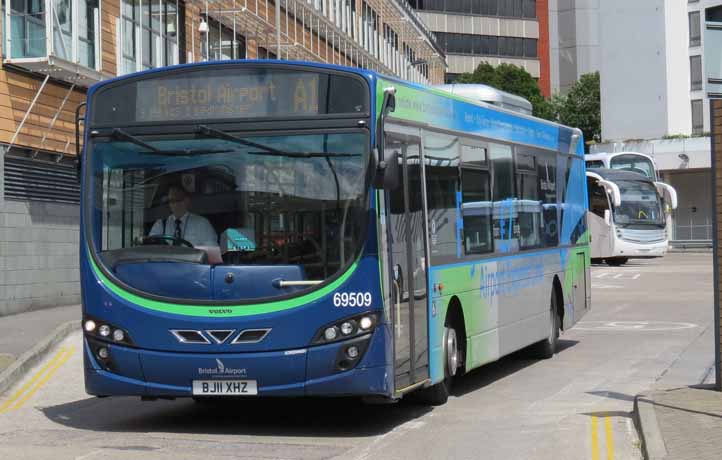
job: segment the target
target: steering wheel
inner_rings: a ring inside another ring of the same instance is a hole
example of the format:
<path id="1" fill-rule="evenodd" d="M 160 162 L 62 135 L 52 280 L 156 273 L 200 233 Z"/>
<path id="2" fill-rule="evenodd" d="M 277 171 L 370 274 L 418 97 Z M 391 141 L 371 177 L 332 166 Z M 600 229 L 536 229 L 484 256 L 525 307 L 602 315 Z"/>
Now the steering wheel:
<path id="1" fill-rule="evenodd" d="M 144 237 L 142 241 L 143 245 L 164 244 L 168 244 L 172 243 L 172 245 L 177 246 L 183 245 L 192 248 L 194 247 L 190 242 L 182 238 L 176 237 L 172 235 L 164 234 L 162 235 L 152 235 Z"/>

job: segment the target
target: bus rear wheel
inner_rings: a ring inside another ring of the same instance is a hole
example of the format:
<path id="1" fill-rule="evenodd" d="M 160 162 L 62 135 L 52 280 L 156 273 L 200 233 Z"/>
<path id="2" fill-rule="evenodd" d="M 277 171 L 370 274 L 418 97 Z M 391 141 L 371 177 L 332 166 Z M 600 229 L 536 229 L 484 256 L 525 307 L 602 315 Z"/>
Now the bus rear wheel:
<path id="1" fill-rule="evenodd" d="M 418 392 L 418 399 L 423 403 L 436 406 L 446 404 L 450 392 L 453 379 L 459 369 L 460 357 L 459 342 L 457 332 L 454 328 L 447 325 L 445 326 L 443 343 L 444 365 L 444 379 L 440 382 Z"/>
<path id="2" fill-rule="evenodd" d="M 559 300 L 555 289 L 552 289 L 549 313 L 550 319 L 549 334 L 547 338 L 533 345 L 533 355 L 540 359 L 548 359 L 554 356 L 557 347 L 560 327 L 559 304 Z"/>
<path id="3" fill-rule="evenodd" d="M 613 258 L 608 258 L 604 261 L 610 266 L 619 266 L 623 265 L 627 263 L 629 259 L 628 257 L 617 257 Z"/>

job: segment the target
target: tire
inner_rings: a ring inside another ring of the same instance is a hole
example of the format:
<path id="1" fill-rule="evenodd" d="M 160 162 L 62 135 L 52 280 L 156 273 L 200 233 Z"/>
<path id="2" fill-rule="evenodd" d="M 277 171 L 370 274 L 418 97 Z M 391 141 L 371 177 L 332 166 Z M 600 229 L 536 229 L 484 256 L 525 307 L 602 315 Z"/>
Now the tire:
<path id="1" fill-rule="evenodd" d="M 423 403 L 434 406 L 442 405 L 446 403 L 451 389 L 453 379 L 459 368 L 459 362 L 461 354 L 459 348 L 459 343 L 455 329 L 449 326 L 445 326 L 443 345 L 443 353 L 445 357 L 444 364 L 444 380 L 418 392 L 418 400 Z"/>
<path id="2" fill-rule="evenodd" d="M 606 259 L 606 263 L 610 266 L 620 266 L 625 264 L 628 262 L 629 258 L 625 257 L 617 257 L 613 258 L 610 258 Z"/>
<path id="3" fill-rule="evenodd" d="M 552 290 L 550 305 L 550 321 L 549 334 L 547 338 L 537 343 L 533 346 L 533 355 L 539 359 L 548 359 L 553 357 L 557 349 L 560 326 L 560 318 L 558 312 L 558 304 L 559 300 L 557 299 L 556 290 Z"/>

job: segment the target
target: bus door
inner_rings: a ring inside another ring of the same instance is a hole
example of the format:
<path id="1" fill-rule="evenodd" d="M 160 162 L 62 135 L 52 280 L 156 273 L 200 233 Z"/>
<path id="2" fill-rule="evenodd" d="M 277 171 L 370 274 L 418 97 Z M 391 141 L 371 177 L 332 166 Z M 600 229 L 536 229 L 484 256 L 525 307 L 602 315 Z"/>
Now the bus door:
<path id="1" fill-rule="evenodd" d="M 423 168 L 420 133 L 418 129 L 393 127 L 391 132 L 387 131 L 385 139 L 385 158 L 389 158 L 393 152 L 398 152 L 399 188 L 386 193 L 388 223 L 387 228 L 390 285 L 391 297 L 391 316 L 393 320 L 395 375 L 395 390 L 400 391 L 429 378 L 428 311 L 427 272 L 428 266 L 425 197 L 423 189 Z"/>

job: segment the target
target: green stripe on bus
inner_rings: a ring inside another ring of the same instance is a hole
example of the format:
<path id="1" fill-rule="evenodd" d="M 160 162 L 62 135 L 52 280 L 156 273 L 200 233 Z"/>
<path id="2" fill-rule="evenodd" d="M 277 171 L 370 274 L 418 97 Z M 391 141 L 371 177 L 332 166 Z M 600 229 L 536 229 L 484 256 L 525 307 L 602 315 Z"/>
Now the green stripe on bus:
<path id="1" fill-rule="evenodd" d="M 358 265 L 358 258 L 345 273 L 332 283 L 319 290 L 296 298 L 280 301 L 256 304 L 238 305 L 193 305 L 168 303 L 144 298 L 125 290 L 106 277 L 96 264 L 92 257 L 88 257 L 95 274 L 109 290 L 126 301 L 151 310 L 180 315 L 202 317 L 233 317 L 257 315 L 271 313 L 299 307 L 315 301 L 331 293 L 344 283 L 355 271 Z"/>

